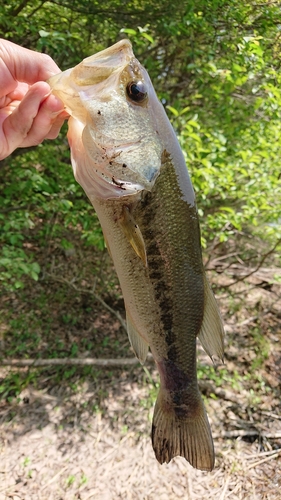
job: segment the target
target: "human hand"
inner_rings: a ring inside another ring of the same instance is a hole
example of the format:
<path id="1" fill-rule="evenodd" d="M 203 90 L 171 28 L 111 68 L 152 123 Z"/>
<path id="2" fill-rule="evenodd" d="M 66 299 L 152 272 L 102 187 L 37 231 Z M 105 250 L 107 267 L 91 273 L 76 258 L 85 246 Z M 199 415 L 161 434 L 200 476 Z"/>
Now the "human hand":
<path id="1" fill-rule="evenodd" d="M 18 147 L 27 147 L 37 145 L 45 139 L 52 139 L 56 138 L 65 119 L 68 115 L 64 110 L 63 104 L 58 98 L 51 94 L 50 86 L 45 81 L 51 76 L 60 72 L 60 70 L 53 60 L 47 55 L 26 49 L 4 39 L 0 39 L 0 161 L 8 156 Z"/>

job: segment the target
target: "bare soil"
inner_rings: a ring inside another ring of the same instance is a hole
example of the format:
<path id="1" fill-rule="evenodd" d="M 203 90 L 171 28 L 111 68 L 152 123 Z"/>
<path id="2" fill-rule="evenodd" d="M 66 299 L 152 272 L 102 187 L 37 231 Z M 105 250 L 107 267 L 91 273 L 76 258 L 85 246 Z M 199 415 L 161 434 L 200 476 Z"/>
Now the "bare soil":
<path id="1" fill-rule="evenodd" d="M 198 351 L 198 373 L 213 433 L 216 452 L 216 468 L 210 473 L 195 470 L 180 456 L 161 466 L 157 463 L 151 446 L 150 435 L 153 406 L 157 392 L 158 376 L 152 361 L 148 361 L 144 369 L 139 365 L 116 368 L 76 367 L 30 369 L 1 368 L 0 377 L 2 396 L 0 403 L 0 499 L 39 499 L 46 500 L 91 499 L 174 500 L 178 499 L 243 500 L 281 500 L 281 302 L 280 269 L 264 268 L 229 289 L 225 288 L 230 277 L 240 276 L 241 268 L 229 269 L 227 275 L 211 275 L 219 300 L 226 329 L 225 364 L 214 368 L 199 346 Z M 79 255 L 66 256 L 52 252 L 52 266 L 43 268 L 42 279 L 37 283 L 29 283 L 22 293 L 2 294 L 0 299 L 3 358 L 65 357 L 124 358 L 133 356 L 119 318 L 94 297 L 97 293 L 115 313 L 124 314 L 121 293 L 109 260 L 103 256 L 99 257 L 99 274 L 91 276 L 87 254 L 81 268 Z"/>

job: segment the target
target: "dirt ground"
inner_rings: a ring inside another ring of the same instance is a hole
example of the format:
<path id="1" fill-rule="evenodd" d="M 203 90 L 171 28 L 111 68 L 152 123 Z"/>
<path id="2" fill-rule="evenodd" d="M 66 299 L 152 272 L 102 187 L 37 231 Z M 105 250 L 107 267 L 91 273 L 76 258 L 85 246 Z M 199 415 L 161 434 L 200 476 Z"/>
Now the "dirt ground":
<path id="1" fill-rule="evenodd" d="M 263 268 L 245 282 L 239 282 L 230 293 L 221 293 L 219 299 L 226 330 L 225 351 L 225 364 L 214 368 L 199 346 L 198 374 L 213 434 L 216 452 L 215 469 L 209 473 L 194 470 L 184 459 L 177 457 L 170 464 L 158 465 L 151 446 L 150 435 L 153 406 L 157 392 L 158 377 L 152 361 L 148 361 L 144 370 L 140 365 L 86 369 L 80 368 L 42 368 L 38 369 L 1 367 L 0 386 L 10 381 L 16 386 L 18 380 L 25 380 L 24 388 L 14 394 L 5 394 L 0 403 L 0 500 L 14 499 L 68 500 L 73 499 L 175 500 L 179 499 L 242 500 L 281 500 L 281 301 L 280 270 Z M 60 286 L 54 276 L 36 285 L 36 295 L 42 297 L 43 290 L 48 295 L 46 315 L 33 300 L 20 301 L 18 296 L 2 297 L 2 309 L 13 309 L 18 320 L 5 330 L 5 353 L 19 359 L 18 345 L 14 345 L 17 331 L 21 339 L 26 338 L 27 351 L 21 357 L 36 357 L 36 350 L 47 358 L 49 335 L 60 335 L 62 350 L 67 342 L 77 346 L 73 356 L 109 358 L 132 357 L 126 336 L 117 318 L 99 304 L 89 313 L 89 299 L 78 291 L 70 291 L 67 299 L 55 307 L 52 299 Z M 20 323 L 22 316 L 27 317 L 31 309 L 37 311 L 42 331 L 39 340 L 31 335 L 27 336 L 27 326 Z M 109 307 L 122 313 L 122 301 L 117 298 Z M 42 333 L 51 309 L 53 318 L 45 337 Z M 77 315 L 77 321 L 69 321 L 68 310 Z M 61 354 L 53 347 L 52 358 Z M 82 319 L 81 305 L 86 299 L 85 305 Z"/>

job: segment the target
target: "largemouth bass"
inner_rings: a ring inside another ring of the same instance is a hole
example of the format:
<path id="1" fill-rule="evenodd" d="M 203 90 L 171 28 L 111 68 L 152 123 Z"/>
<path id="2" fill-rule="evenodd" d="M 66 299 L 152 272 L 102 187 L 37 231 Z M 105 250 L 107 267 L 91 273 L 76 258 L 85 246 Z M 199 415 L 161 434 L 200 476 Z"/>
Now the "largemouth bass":
<path id="1" fill-rule="evenodd" d="M 152 426 L 152 444 L 157 460 L 161 463 L 168 462 L 177 455 L 185 457 L 193 467 L 204 470 L 212 470 L 214 466 L 214 450 L 210 427 L 198 387 L 196 369 L 196 340 L 198 336 L 207 354 L 223 358 L 223 328 L 215 299 L 206 278 L 202 261 L 199 224 L 194 193 L 180 146 L 162 105 L 157 98 L 148 74 L 134 56 L 130 42 L 123 40 L 113 46 L 84 60 L 75 67 L 53 77 L 49 81 L 54 93 L 63 101 L 70 116 L 68 135 L 75 178 L 82 186 L 97 212 L 108 248 L 117 272 L 125 302 L 128 334 L 133 350 L 143 364 L 150 348 L 160 375 L 160 388 L 155 407 Z"/>

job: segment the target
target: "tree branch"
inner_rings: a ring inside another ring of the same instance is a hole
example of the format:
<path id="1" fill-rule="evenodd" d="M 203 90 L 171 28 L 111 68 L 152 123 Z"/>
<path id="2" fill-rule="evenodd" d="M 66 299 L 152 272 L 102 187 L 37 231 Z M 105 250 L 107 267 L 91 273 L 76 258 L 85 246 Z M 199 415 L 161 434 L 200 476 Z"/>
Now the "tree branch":
<path id="1" fill-rule="evenodd" d="M 13 10 L 11 10 L 10 9 L 9 14 L 11 17 L 15 17 L 29 4 L 29 0 L 23 0 L 18 6 L 18 7 Z"/>
<path id="2" fill-rule="evenodd" d="M 279 245 L 281 242 L 281 238 L 279 238 L 273 248 L 263 255 L 260 261 L 254 269 L 232 282 L 226 285 L 224 285 L 224 288 L 230 287 L 234 285 L 239 282 L 243 281 L 254 274 L 260 269 L 267 258 L 269 256 L 274 253 L 276 249 Z"/>
<path id="3" fill-rule="evenodd" d="M 8 213 L 14 211 L 22 210 L 26 210 L 28 207 L 27 205 L 23 206 L 19 205 L 21 206 L 19 206 L 10 207 L 6 209 L 2 209 L 1 208 L 0 213 L 4 214 L 2 213 Z"/>

